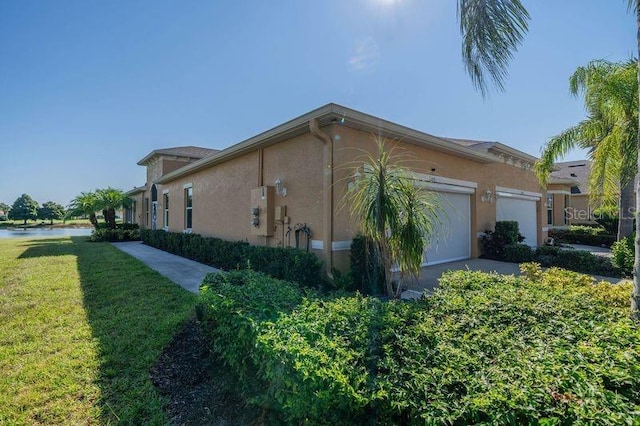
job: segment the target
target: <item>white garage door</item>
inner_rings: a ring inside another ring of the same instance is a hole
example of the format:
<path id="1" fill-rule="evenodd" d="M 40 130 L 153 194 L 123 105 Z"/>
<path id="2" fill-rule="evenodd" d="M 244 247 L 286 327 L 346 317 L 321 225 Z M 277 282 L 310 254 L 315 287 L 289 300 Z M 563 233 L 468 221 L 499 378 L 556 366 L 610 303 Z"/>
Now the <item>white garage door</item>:
<path id="1" fill-rule="evenodd" d="M 470 194 L 440 192 L 439 197 L 447 214 L 442 219 L 442 225 L 436 235 L 432 236 L 431 243 L 425 253 L 425 259 L 423 266 L 465 259 L 470 257 L 471 228 L 470 225 Z"/>
<path id="2" fill-rule="evenodd" d="M 497 221 L 517 221 L 519 225 L 519 231 L 525 238 L 523 243 L 533 247 L 537 246 L 537 231 L 536 208 L 536 201 L 528 199 L 517 198 L 506 194 L 502 196 L 498 193 L 497 202 Z"/>

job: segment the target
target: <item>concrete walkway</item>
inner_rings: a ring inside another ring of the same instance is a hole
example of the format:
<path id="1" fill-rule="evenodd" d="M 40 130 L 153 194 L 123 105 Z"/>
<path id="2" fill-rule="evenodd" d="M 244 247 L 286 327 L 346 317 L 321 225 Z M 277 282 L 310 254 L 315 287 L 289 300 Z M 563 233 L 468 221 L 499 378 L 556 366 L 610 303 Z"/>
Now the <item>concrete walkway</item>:
<path id="1" fill-rule="evenodd" d="M 113 246 L 139 260 L 162 275 L 189 291 L 197 294 L 201 283 L 205 275 L 212 272 L 220 272 L 220 270 L 152 247 L 145 245 L 140 242 L 119 242 L 117 243 L 112 243 Z"/>

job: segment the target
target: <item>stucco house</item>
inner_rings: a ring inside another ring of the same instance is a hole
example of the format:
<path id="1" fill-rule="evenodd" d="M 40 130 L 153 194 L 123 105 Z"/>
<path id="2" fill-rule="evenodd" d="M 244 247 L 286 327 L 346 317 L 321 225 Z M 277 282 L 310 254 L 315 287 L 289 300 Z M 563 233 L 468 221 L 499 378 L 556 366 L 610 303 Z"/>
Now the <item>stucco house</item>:
<path id="1" fill-rule="evenodd" d="M 588 185 L 590 169 L 590 161 L 586 160 L 578 160 L 574 161 L 562 162 L 555 163 L 554 170 L 551 174 L 550 183 L 561 181 L 570 184 L 569 192 L 565 194 L 570 200 L 566 207 L 565 224 L 592 224 L 596 222 L 593 219 L 593 212 L 589 205 L 589 198 Z"/>
<path id="2" fill-rule="evenodd" d="M 480 235 L 500 220 L 518 220 L 526 244 L 536 246 L 544 243 L 549 227 L 564 223 L 564 208 L 570 201 L 572 180 L 558 180 L 549 185 L 549 190 L 541 188 L 532 169 L 535 157 L 500 143 L 438 137 L 335 104 L 328 104 L 220 151 L 186 147 L 154 150 L 137 163 L 147 168 L 147 183 L 127 193 L 136 202 L 125 214 L 126 219 L 144 228 L 163 229 L 172 232 L 190 232 L 232 240 L 248 240 L 251 244 L 274 246 L 295 246 L 292 232 L 305 226 L 310 232 L 310 250 L 323 261 L 328 271 L 333 267 L 344 270 L 348 268 L 350 243 L 357 231 L 357 225 L 342 202 L 350 182 L 357 178 L 357 168 L 363 166 L 363 152 L 376 153 L 375 135 L 393 141 L 414 159 L 408 164 L 417 174 L 419 184 L 439 193 L 448 214 L 437 240 L 425 253 L 425 265 L 476 257 L 481 254 Z M 551 225 L 547 217 L 551 208 Z"/>

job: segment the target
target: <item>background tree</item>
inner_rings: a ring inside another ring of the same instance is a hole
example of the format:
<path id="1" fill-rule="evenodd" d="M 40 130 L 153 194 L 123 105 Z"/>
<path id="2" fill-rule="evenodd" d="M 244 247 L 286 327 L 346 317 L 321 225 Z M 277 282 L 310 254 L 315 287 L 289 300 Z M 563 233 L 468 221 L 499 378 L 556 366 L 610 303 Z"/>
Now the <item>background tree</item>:
<path id="1" fill-rule="evenodd" d="M 463 41 L 462 46 L 463 60 L 474 84 L 484 96 L 487 92 L 487 82 L 489 78 L 498 89 L 503 89 L 503 81 L 506 76 L 509 62 L 528 29 L 529 14 L 519 0 L 458 0 L 458 14 Z M 633 275 L 634 279 L 634 287 L 631 299 L 631 312 L 633 318 L 640 320 L 640 220 L 636 220 L 635 259 Z M 634 10 L 636 16 L 637 30 L 637 53 L 638 51 L 637 76 L 640 81 L 640 3 L 636 0 L 627 0 L 628 11 Z M 640 133 L 636 141 L 637 162 L 640 162 Z M 635 192 L 636 206 L 640 206 L 640 190 L 636 187 Z M 637 171 L 635 180 L 640 186 L 640 177 Z"/>
<path id="2" fill-rule="evenodd" d="M 400 283 L 395 290 L 392 283 L 392 266 L 398 266 L 402 279 L 419 274 L 427 242 L 434 233 L 442 213 L 436 195 L 416 185 L 417 181 L 411 171 L 399 165 L 399 157 L 393 156 L 393 149 L 387 149 L 384 140 L 377 138 L 378 156 L 374 157 L 367 153 L 363 155 L 365 166 L 356 182 L 348 189 L 343 202 L 349 205 L 351 215 L 357 218 L 360 232 L 373 244 L 377 259 L 384 265 L 386 292 L 391 297 L 398 297 L 402 287 Z"/>
<path id="3" fill-rule="evenodd" d="M 53 220 L 59 220 L 63 219 L 64 215 L 64 207 L 61 205 L 52 201 L 47 202 L 43 203 L 42 207 L 39 208 L 37 213 L 38 219 L 45 220 L 50 220 L 50 224 L 53 224 Z"/>
<path id="4" fill-rule="evenodd" d="M 81 216 L 85 216 L 89 218 L 91 224 L 97 229 L 98 227 L 98 221 L 95 212 L 100 210 L 97 198 L 94 192 L 82 192 L 77 196 L 75 197 L 67 207 L 67 212 L 65 216 L 67 218 Z"/>
<path id="5" fill-rule="evenodd" d="M 4 217 L 4 220 L 7 220 L 9 211 L 11 208 L 12 207 L 4 203 L 0 203 L 0 211 L 4 212 L 0 215 L 0 217 Z"/>
<path id="6" fill-rule="evenodd" d="M 23 194 L 15 200 L 9 212 L 8 218 L 12 220 L 23 220 L 23 224 L 26 225 L 27 220 L 35 220 L 37 216 L 38 203 L 34 200 L 27 194 Z"/>
<path id="7" fill-rule="evenodd" d="M 587 66 L 578 68 L 570 79 L 570 91 L 574 96 L 583 95 L 588 117 L 578 124 L 551 138 L 543 148 L 541 158 L 536 164 L 535 169 L 542 185 L 546 185 L 555 162 L 572 149 L 578 147 L 588 149 L 588 156 L 592 163 L 589 183 L 590 203 L 594 206 L 617 204 L 619 208 L 618 240 L 633 233 L 633 209 L 635 205 L 633 182 L 637 167 L 636 161 L 637 157 L 636 142 L 638 135 L 638 84 L 635 61 L 613 63 L 607 61 L 599 60 L 590 62 Z"/>
<path id="8" fill-rule="evenodd" d="M 108 228 L 112 229 L 116 229 L 116 210 L 118 210 L 129 206 L 130 200 L 124 192 L 120 190 L 109 187 L 108 188 L 96 190 L 95 194 L 98 210 L 102 210 L 105 221 Z"/>

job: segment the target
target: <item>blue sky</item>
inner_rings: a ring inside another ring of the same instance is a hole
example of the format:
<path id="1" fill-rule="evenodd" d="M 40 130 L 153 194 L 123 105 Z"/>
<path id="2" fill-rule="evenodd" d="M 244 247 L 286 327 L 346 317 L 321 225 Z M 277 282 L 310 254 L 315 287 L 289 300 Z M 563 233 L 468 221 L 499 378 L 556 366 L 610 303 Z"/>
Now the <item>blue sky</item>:
<path id="1" fill-rule="evenodd" d="M 332 101 L 435 135 L 499 141 L 536 156 L 545 140 L 584 118 L 582 103 L 568 94 L 568 78 L 576 68 L 593 59 L 624 60 L 635 55 L 635 23 L 623 0 L 529 0 L 524 2 L 532 17 L 530 31 L 511 65 L 505 93 L 493 93 L 486 101 L 474 90 L 462 64 L 455 0 L 399 0 L 145 1 L 2 0 L 0 8 L 0 202 L 11 203 L 23 192 L 42 202 L 51 200 L 65 204 L 79 192 L 109 186 L 125 189 L 144 183 L 146 171 L 135 163 L 155 148 L 189 145 L 224 148 Z M 579 151 L 567 159 L 581 158 Z"/>

